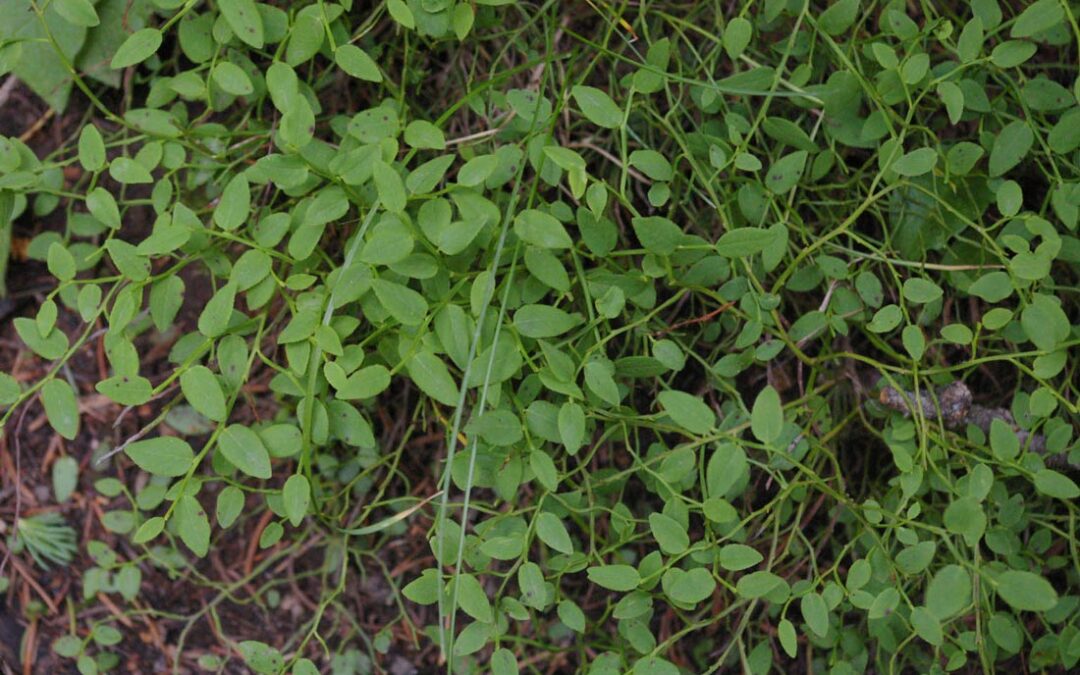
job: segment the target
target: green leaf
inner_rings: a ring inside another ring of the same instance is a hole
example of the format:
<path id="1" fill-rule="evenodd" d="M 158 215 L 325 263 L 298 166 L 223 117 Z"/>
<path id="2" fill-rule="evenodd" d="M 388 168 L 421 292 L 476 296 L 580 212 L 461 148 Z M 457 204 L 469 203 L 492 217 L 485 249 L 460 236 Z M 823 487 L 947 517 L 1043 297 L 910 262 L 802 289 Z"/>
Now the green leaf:
<path id="1" fill-rule="evenodd" d="M 470 421 L 466 428 L 468 433 L 476 433 L 488 444 L 498 447 L 508 447 L 516 444 L 524 437 L 521 420 L 510 410 L 500 409 L 487 411 Z"/>
<path id="2" fill-rule="evenodd" d="M 231 485 L 226 487 L 219 493 L 216 501 L 215 516 L 218 523 L 222 528 L 228 528 L 235 522 L 243 510 L 245 502 L 244 492 L 240 488 Z"/>
<path id="3" fill-rule="evenodd" d="M 573 243 L 562 224 L 551 215 L 535 209 L 526 209 L 517 215 L 514 222 L 514 232 L 519 238 L 528 243 L 543 249 L 565 249 L 573 247 Z"/>
<path id="4" fill-rule="evenodd" d="M 294 527 L 298 527 L 307 513 L 311 500 L 311 493 L 309 481 L 306 477 L 300 474 L 295 474 L 288 479 L 283 487 L 282 496 L 286 516 Z"/>
<path id="5" fill-rule="evenodd" d="M 195 458 L 192 448 L 186 441 L 175 437 L 162 436 L 148 440 L 137 441 L 126 446 L 124 452 L 139 468 L 154 475 L 169 477 L 176 477 L 185 475 L 190 469 Z"/>
<path id="6" fill-rule="evenodd" d="M 227 415 L 226 400 L 218 380 L 214 373 L 204 366 L 196 365 L 185 371 L 180 378 L 181 389 L 189 403 L 200 413 L 211 420 L 220 422 L 224 421 Z"/>
<path id="7" fill-rule="evenodd" d="M 976 498 L 966 495 L 955 500 L 946 508 L 943 519 L 946 527 L 950 532 L 963 535 L 966 541 L 973 546 L 977 543 L 986 529 L 987 519 L 982 506 Z"/>
<path id="8" fill-rule="evenodd" d="M 66 502 L 74 492 L 77 486 L 79 473 L 79 465 L 77 460 L 68 454 L 57 459 L 53 464 L 51 474 L 54 497 L 58 503 Z"/>
<path id="9" fill-rule="evenodd" d="M 780 587 L 788 585 L 783 579 L 769 571 L 762 570 L 748 574 L 740 578 L 736 585 L 736 593 L 744 598 L 753 599 L 763 597 Z"/>
<path id="10" fill-rule="evenodd" d="M 554 337 L 565 333 L 580 323 L 581 319 L 580 315 L 568 313 L 560 309 L 548 305 L 531 304 L 523 306 L 516 311 L 513 318 L 513 323 L 515 327 L 522 336 L 532 338 L 543 338 Z"/>
<path id="11" fill-rule="evenodd" d="M 373 279 L 372 284 L 372 289 L 379 301 L 392 317 L 401 323 L 408 326 L 415 326 L 421 324 L 428 311 L 428 304 L 422 295 L 401 284 L 381 279 Z"/>
<path id="12" fill-rule="evenodd" d="M 402 589 L 402 594 L 411 601 L 423 605 L 430 605 L 438 602 L 440 586 L 439 571 L 434 569 L 426 569 L 415 579 Z"/>
<path id="13" fill-rule="evenodd" d="M 661 581 L 664 592 L 673 601 L 692 607 L 710 597 L 716 589 L 716 581 L 707 569 L 699 567 L 687 571 L 677 568 L 668 569 L 664 574 Z"/>
<path id="14" fill-rule="evenodd" d="M 249 427 L 239 424 L 231 424 L 222 431 L 217 440 L 217 446 L 227 460 L 242 472 L 255 478 L 268 479 L 271 475 L 270 456 L 260 437 Z"/>
<path id="15" fill-rule="evenodd" d="M 115 200 L 111 193 L 101 187 L 97 187 L 86 194 L 86 205 L 91 214 L 100 222 L 113 229 L 118 229 L 121 225 L 121 219 L 119 209 Z"/>
<path id="16" fill-rule="evenodd" d="M 991 53 L 991 62 L 999 68 L 1011 68 L 1021 65 L 1031 58 L 1037 51 L 1037 47 L 1034 43 L 1024 40 L 1008 40 L 997 45 Z"/>
<path id="17" fill-rule="evenodd" d="M 377 83 L 382 82 L 383 77 L 375 61 L 363 49 L 351 44 L 345 44 L 338 47 L 334 54 L 335 61 L 339 67 L 352 77 L 371 82 Z"/>
<path id="18" fill-rule="evenodd" d="M 1054 498 L 1070 501 L 1080 496 L 1080 489 L 1073 480 L 1066 475 L 1050 469 L 1042 469 L 1035 473 L 1033 480 L 1036 489 L 1041 493 Z"/>
<path id="19" fill-rule="evenodd" d="M 751 411 L 751 431 L 758 440 L 766 444 L 771 444 L 778 440 L 782 432 L 784 421 L 782 404 L 778 393 L 770 384 L 762 390 L 756 398 Z"/>
<path id="20" fill-rule="evenodd" d="M 584 372 L 587 387 L 601 399 L 611 405 L 619 405 L 620 397 L 618 387 L 613 378 L 614 367 L 608 360 L 592 360 L 585 364 Z"/>
<path id="21" fill-rule="evenodd" d="M 278 542 L 284 534 L 284 526 L 279 522 L 273 521 L 268 523 L 261 533 L 258 540 L 258 545 L 260 549 L 266 549 L 272 546 Z"/>
<path id="22" fill-rule="evenodd" d="M 103 139 L 95 124 L 85 124 L 80 132 L 78 144 L 78 154 L 80 163 L 85 170 L 93 172 L 101 170 L 106 164 L 106 151 Z"/>
<path id="23" fill-rule="evenodd" d="M 220 61 L 214 67 L 212 74 L 213 81 L 226 93 L 236 96 L 246 96 L 254 92 L 254 88 L 252 82 L 245 71 L 235 64 L 228 61 Z"/>
<path id="24" fill-rule="evenodd" d="M 467 4 L 459 4 L 454 6 L 451 21 L 456 37 L 460 40 L 465 40 L 472 28 L 475 18 L 473 7 Z"/>
<path id="25" fill-rule="evenodd" d="M 406 178 L 405 184 L 410 194 L 415 195 L 431 193 L 443 179 L 447 171 L 454 161 L 455 155 L 447 154 L 424 163 L 412 170 Z"/>
<path id="26" fill-rule="evenodd" d="M 632 224 L 635 234 L 645 249 L 652 253 L 659 255 L 672 255 L 685 238 L 683 231 L 673 222 L 667 218 L 655 216 L 647 217 L 633 217 Z"/>
<path id="27" fill-rule="evenodd" d="M 926 589 L 924 602 L 929 612 L 943 622 L 957 614 L 971 603 L 972 597 L 972 585 L 969 573 L 962 566 L 951 564 L 940 568 L 929 583 Z"/>
<path id="28" fill-rule="evenodd" d="M 776 237 L 775 233 L 769 230 L 753 227 L 742 227 L 729 231 L 720 237 L 716 244 L 716 251 L 719 255 L 729 258 L 742 258 L 762 252 L 775 241 Z"/>
<path id="29" fill-rule="evenodd" d="M 241 656 L 252 671 L 261 675 L 273 675 L 281 672 L 284 667 L 284 659 L 278 650 L 262 642 L 251 640 L 239 642 L 238 649 Z"/>
<path id="30" fill-rule="evenodd" d="M 375 364 L 361 369 L 350 375 L 342 387 L 338 388 L 337 397 L 347 400 L 370 398 L 384 391 L 390 384 L 390 374 L 386 367 L 379 364 Z"/>
<path id="31" fill-rule="evenodd" d="M 139 162 L 127 157 L 117 157 L 110 163 L 109 170 L 109 175 L 117 181 L 124 184 L 148 184 L 153 182 L 153 178 L 149 170 Z"/>
<path id="32" fill-rule="evenodd" d="M 1010 570 L 999 575 L 996 580 L 996 589 L 999 596 L 1009 605 L 1016 610 L 1023 611 L 1046 612 L 1054 608 L 1058 603 L 1058 596 L 1055 590 L 1048 581 L 1041 576 L 1026 571 Z"/>
<path id="33" fill-rule="evenodd" d="M 706 471 L 706 483 L 709 497 L 723 498 L 748 471 L 748 462 L 745 450 L 740 446 L 729 443 L 719 443 L 708 463 Z"/>
<path id="34" fill-rule="evenodd" d="M 74 278 L 77 272 L 76 263 L 74 258 L 65 246 L 59 242 L 55 242 L 48 248 L 47 261 L 48 268 L 51 274 L 61 281 L 68 281 Z"/>
<path id="35" fill-rule="evenodd" d="M 548 286 L 560 292 L 565 292 L 570 289 L 571 283 L 565 268 L 559 258 L 547 250 L 530 246 L 526 249 L 524 259 L 526 267 L 533 276 Z M 609 292 L 614 291 L 621 293 L 619 288 L 614 286 L 609 288 Z"/>
<path id="36" fill-rule="evenodd" d="M 21 394 L 22 390 L 17 380 L 6 372 L 0 371 L 0 406 L 7 406 L 17 401 Z"/>
<path id="37" fill-rule="evenodd" d="M 984 39 L 984 27 L 981 19 L 976 16 L 971 19 L 967 22 L 962 30 L 957 42 L 957 51 L 960 58 L 961 62 L 966 63 L 972 62 L 980 55 Z"/>
<path id="38" fill-rule="evenodd" d="M 906 547 L 895 556 L 897 567 L 905 574 L 912 575 L 920 573 L 929 567 L 936 553 L 937 546 L 934 541 L 926 541 Z"/>
<path id="39" fill-rule="evenodd" d="M 859 559 L 852 563 L 849 569 L 845 585 L 850 592 L 858 591 L 869 582 L 872 572 L 871 566 L 865 558 Z"/>
<path id="40" fill-rule="evenodd" d="M 1021 162 L 1033 145 L 1034 139 L 1034 133 L 1029 123 L 1019 119 L 1007 125 L 996 137 L 989 159 L 989 173 L 991 177 L 1001 176 Z"/>
<path id="41" fill-rule="evenodd" d="M 162 42 L 162 34 L 157 28 L 145 28 L 130 35 L 118 48 L 110 63 L 111 69 L 122 69 L 140 63 L 156 53 Z"/>
<path id="42" fill-rule="evenodd" d="M 62 330 L 55 328 L 46 335 L 41 335 L 36 320 L 25 317 L 16 317 L 13 322 L 17 333 L 21 340 L 35 353 L 45 359 L 52 360 L 61 358 L 69 348 L 69 341 L 66 335 Z"/>
<path id="43" fill-rule="evenodd" d="M 722 568 L 731 571 L 741 571 L 757 565 L 764 559 L 760 552 L 749 546 L 738 544 L 727 544 L 720 549 L 717 555 L 717 561 Z"/>
<path id="44" fill-rule="evenodd" d="M 802 176 L 808 155 L 806 151 L 800 150 L 782 157 L 771 165 L 765 177 L 765 184 L 768 189 L 775 194 L 783 194 L 794 188 Z"/>
<path id="45" fill-rule="evenodd" d="M 880 591 L 873 599 L 867 612 L 868 619 L 881 619 L 890 615 L 896 608 L 899 604 L 900 598 L 899 592 L 896 587 L 889 586 Z"/>
<path id="46" fill-rule="evenodd" d="M 1027 38 L 1060 25 L 1065 19 L 1064 9 L 1059 0 L 1038 0 L 1026 8 L 1017 18 L 1010 32 L 1010 38 Z"/>
<path id="47" fill-rule="evenodd" d="M 150 267 L 150 262 L 148 258 L 139 254 L 137 248 L 120 239 L 110 239 L 105 246 L 112 261 L 122 275 L 135 282 L 145 281 L 149 277 Z"/>
<path id="48" fill-rule="evenodd" d="M 235 230 L 247 220 L 250 212 L 250 188 L 247 178 L 241 173 L 236 175 L 227 183 L 217 206 L 213 212 L 213 222 L 223 229 L 228 231 Z"/>
<path id="49" fill-rule="evenodd" d="M 996 418 L 991 421 L 990 432 L 990 442 L 993 453 L 996 458 L 1003 461 L 1007 461 L 1015 458 L 1020 453 L 1020 446 L 1018 437 L 1011 427 L 1003 420 Z"/>
<path id="50" fill-rule="evenodd" d="M 118 375 L 99 382 L 95 386 L 96 390 L 120 405 L 129 406 L 140 405 L 150 400 L 153 395 L 153 388 L 148 379 L 139 376 Z"/>
<path id="51" fill-rule="evenodd" d="M 271 258 L 261 250 L 252 248 L 243 253 L 234 265 L 230 278 L 236 283 L 238 291 L 245 291 L 255 286 L 270 274 L 272 263 Z"/>
<path id="52" fill-rule="evenodd" d="M 564 600 L 557 605 L 557 613 L 561 621 L 570 629 L 578 633 L 584 633 L 586 629 L 586 616 L 579 606 L 571 600 Z"/>
<path id="53" fill-rule="evenodd" d="M 938 285 L 928 280 L 917 277 L 911 277 L 904 281 L 902 292 L 905 298 L 912 303 L 921 304 L 926 304 L 934 301 L 942 297 L 943 291 Z"/>
<path id="54" fill-rule="evenodd" d="M 399 214 L 403 212 L 407 204 L 407 195 L 404 184 L 398 171 L 381 160 L 376 159 L 372 163 L 373 176 L 380 201 L 387 210 Z"/>
<path id="55" fill-rule="evenodd" d="M 120 87 L 122 79 L 122 73 L 109 67 L 111 60 L 120 44 L 126 39 L 130 30 L 149 24 L 153 6 L 148 2 L 138 2 L 130 3 L 123 0 L 89 0 L 94 4 L 101 23 L 86 34 L 86 42 L 72 60 L 76 70 L 111 87 Z"/>
<path id="56" fill-rule="evenodd" d="M 1021 324 L 1028 338 L 1040 349 L 1046 351 L 1053 351 L 1060 342 L 1064 341 L 1069 335 L 1069 322 L 1057 299 L 1042 293 L 1036 293 L 1029 304 L 1025 307 L 1021 314 Z"/>
<path id="57" fill-rule="evenodd" d="M 571 92 L 574 99 L 581 111 L 587 119 L 598 126 L 611 129 L 622 127 L 623 119 L 623 112 L 604 91 L 589 86 L 577 85 L 572 88 Z"/>
<path id="58" fill-rule="evenodd" d="M 1005 651 L 1014 654 L 1019 651 L 1023 643 L 1023 636 L 1015 622 L 1007 613 L 1001 612 L 993 615 L 988 623 L 988 629 L 993 641 Z"/>
<path id="59" fill-rule="evenodd" d="M 651 150 L 636 150 L 630 153 L 629 161 L 631 165 L 653 180 L 660 181 L 670 181 L 674 175 L 672 166 L 664 156 L 658 152 Z"/>
<path id="60" fill-rule="evenodd" d="M 155 516 L 144 522 L 136 531 L 132 538 L 133 542 L 137 544 L 143 544 L 148 542 L 157 537 L 164 529 L 166 522 L 164 518 L 160 516 Z"/>
<path id="61" fill-rule="evenodd" d="M 472 574 L 461 574 L 456 577 L 456 591 L 460 609 L 473 618 L 481 622 L 488 623 L 493 620 L 493 614 L 490 602 L 479 581 Z"/>
<path id="62" fill-rule="evenodd" d="M 518 570 L 518 584 L 522 594 L 521 597 L 522 603 L 535 609 L 542 610 L 547 606 L 547 595 L 543 573 L 537 564 L 530 562 L 524 562 Z"/>
<path id="63" fill-rule="evenodd" d="M 913 177 L 930 172 L 936 164 L 938 159 L 938 155 L 936 150 L 929 148 L 919 148 L 903 155 L 892 164 L 890 168 L 902 176 Z"/>
<path id="64" fill-rule="evenodd" d="M 183 280 L 178 276 L 173 275 L 154 283 L 151 287 L 149 300 L 151 317 L 158 331 L 163 332 L 169 328 L 176 316 L 183 302 L 185 286 Z"/>
<path id="65" fill-rule="evenodd" d="M 404 133 L 405 142 L 411 147 L 421 149 L 443 150 L 446 146 L 444 134 L 438 127 L 431 123 L 423 120 L 415 120 L 406 126 Z"/>
<path id="66" fill-rule="evenodd" d="M 466 657 L 481 650 L 490 641 L 491 637 L 492 626 L 489 622 L 477 621 L 464 627 L 464 630 L 459 633 L 457 638 L 454 643 L 454 656 L 459 657 Z"/>
<path id="67" fill-rule="evenodd" d="M 549 512 L 545 512 L 538 515 L 536 526 L 537 535 L 546 545 L 555 550 L 568 555 L 574 552 L 572 541 L 561 519 Z"/>
<path id="68" fill-rule="evenodd" d="M 1040 77 L 1026 82 L 1021 89 L 1021 96 L 1024 101 L 1031 109 L 1044 112 L 1054 112 L 1067 109 L 1076 109 L 1076 99 L 1070 91 L 1056 82 L 1044 77 Z"/>
<path id="69" fill-rule="evenodd" d="M 410 29 L 416 29 L 416 23 L 413 13 L 403 0 L 387 0 L 387 8 L 390 15 L 396 22 L 405 28 Z"/>
<path id="70" fill-rule="evenodd" d="M 973 143 L 967 142 L 960 142 L 950 148 L 947 154 L 947 163 L 949 170 L 953 173 L 960 175 L 965 175 L 970 172 L 981 157 L 985 154 L 982 147 Z"/>
<path id="71" fill-rule="evenodd" d="M 722 41 L 725 51 L 731 59 L 735 60 L 743 53 L 750 42 L 753 32 L 753 27 L 749 20 L 740 16 L 732 19 L 725 28 Z"/>
<path id="72" fill-rule="evenodd" d="M 35 321 L 41 334 L 48 334 L 55 327 L 58 314 L 58 308 L 55 302 L 51 299 L 47 299 L 41 304 L 35 317 Z"/>
<path id="73" fill-rule="evenodd" d="M 660 393 L 657 398 L 663 408 L 677 425 L 696 435 L 703 435 L 708 433 L 714 428 L 716 419 L 714 411 L 699 397 L 680 391 L 668 390 Z"/>
<path id="74" fill-rule="evenodd" d="M 458 183 L 467 187 L 475 187 L 480 185 L 490 177 L 498 167 L 499 163 L 498 156 L 493 154 L 475 156 L 465 163 L 459 170 L 457 176 Z"/>
<path id="75" fill-rule="evenodd" d="M 938 618 L 930 610 L 925 607 L 920 606 L 912 609 L 910 619 L 913 627 L 917 635 L 922 639 L 928 643 L 935 646 L 941 646 L 944 638 L 941 624 Z"/>
<path id="76" fill-rule="evenodd" d="M 576 453 L 585 442 L 586 420 L 583 408 L 578 404 L 572 401 L 566 401 L 560 408 L 557 420 L 558 429 L 560 438 L 568 453 L 572 455 Z"/>
<path id="77" fill-rule="evenodd" d="M 859 0 L 837 0 L 821 13 L 817 21 L 822 31 L 832 36 L 838 35 L 849 29 L 858 16 L 859 6 Z"/>
<path id="78" fill-rule="evenodd" d="M 592 566 L 587 569 L 587 575 L 590 582 L 609 590 L 625 592 L 635 589 L 641 583 L 641 578 L 636 568 L 627 565 L 615 564 L 614 565 Z"/>
<path id="79" fill-rule="evenodd" d="M 902 331 L 901 336 L 901 340 L 907 352 L 913 360 L 917 361 L 921 359 L 925 351 L 925 337 L 920 327 L 915 325 L 906 325 Z"/>
<path id="80" fill-rule="evenodd" d="M 823 638 L 827 635 L 829 627 L 829 618 L 827 605 L 821 594 L 815 592 L 811 592 L 803 596 L 800 601 L 800 609 L 804 620 L 812 631 L 818 636 Z"/>
<path id="81" fill-rule="evenodd" d="M 185 495 L 177 500 L 174 509 L 173 517 L 175 521 L 177 532 L 185 545 L 199 557 L 205 557 L 209 549 L 210 527 L 208 518 L 200 503 L 193 496 Z"/>
<path id="82" fill-rule="evenodd" d="M 48 422 L 57 433 L 65 439 L 72 440 L 77 436 L 79 429 L 79 412 L 77 399 L 74 391 L 67 382 L 53 378 L 41 387 L 40 394 Z"/>
<path id="83" fill-rule="evenodd" d="M 254 0 L 218 0 L 217 5 L 232 31 L 241 41 L 257 49 L 261 49 L 264 44 L 264 27 L 262 19 Z"/>
<path id="84" fill-rule="evenodd" d="M 442 359 L 430 351 L 424 350 L 413 355 L 406 363 L 406 369 L 409 376 L 418 387 L 426 394 L 445 406 L 456 406 L 458 402 L 459 388 Z"/>
<path id="85" fill-rule="evenodd" d="M 996 303 L 1010 296 L 1014 291 L 1011 279 L 1006 272 L 995 271 L 984 274 L 969 286 L 968 292 L 991 303 Z"/>
<path id="86" fill-rule="evenodd" d="M 649 515 L 649 522 L 651 531 L 657 542 L 662 552 L 668 555 L 680 555 L 688 549 L 690 542 L 687 532 L 677 521 L 666 515 L 655 512 Z"/>
<path id="87" fill-rule="evenodd" d="M 91 27 L 99 25 L 100 20 L 94 7 L 89 0 L 53 0 L 52 5 L 60 15 L 76 26 Z"/>
<path id="88" fill-rule="evenodd" d="M 794 625 L 790 620 L 785 618 L 780 621 L 778 628 L 778 637 L 784 651 L 790 658 L 794 658 L 797 654 L 797 637 Z"/>
<path id="89" fill-rule="evenodd" d="M 200 315 L 197 323 L 199 332 L 207 337 L 214 338 L 224 334 L 231 319 L 235 301 L 236 288 L 233 284 L 229 283 L 219 288 L 207 303 Z"/>

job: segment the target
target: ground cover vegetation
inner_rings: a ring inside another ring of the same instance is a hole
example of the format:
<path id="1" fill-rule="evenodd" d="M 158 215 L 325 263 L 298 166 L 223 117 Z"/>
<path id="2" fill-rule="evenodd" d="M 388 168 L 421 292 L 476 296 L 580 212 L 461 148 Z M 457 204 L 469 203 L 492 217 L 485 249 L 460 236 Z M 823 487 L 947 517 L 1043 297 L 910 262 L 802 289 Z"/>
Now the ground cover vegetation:
<path id="1" fill-rule="evenodd" d="M 1080 661 L 1080 555 L 1077 531 L 1080 155 L 1079 5 L 1068 0 L 943 2 L 378 0 L 0 0 L 0 271 L 6 267 L 0 347 L 0 661 L 9 672 L 506 673 L 920 672 L 1067 671 Z"/>

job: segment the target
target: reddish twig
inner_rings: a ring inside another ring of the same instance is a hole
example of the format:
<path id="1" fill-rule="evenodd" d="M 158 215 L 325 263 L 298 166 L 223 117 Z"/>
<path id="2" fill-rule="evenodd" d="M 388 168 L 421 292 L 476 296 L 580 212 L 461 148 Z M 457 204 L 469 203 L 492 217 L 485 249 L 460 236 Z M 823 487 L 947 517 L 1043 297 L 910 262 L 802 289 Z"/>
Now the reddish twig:
<path id="1" fill-rule="evenodd" d="M 661 330 L 655 331 L 653 335 L 657 337 L 661 336 L 688 326 L 694 325 L 706 322 L 714 318 L 735 305 L 735 301 L 730 301 L 702 316 L 693 318 L 678 322 Z"/>

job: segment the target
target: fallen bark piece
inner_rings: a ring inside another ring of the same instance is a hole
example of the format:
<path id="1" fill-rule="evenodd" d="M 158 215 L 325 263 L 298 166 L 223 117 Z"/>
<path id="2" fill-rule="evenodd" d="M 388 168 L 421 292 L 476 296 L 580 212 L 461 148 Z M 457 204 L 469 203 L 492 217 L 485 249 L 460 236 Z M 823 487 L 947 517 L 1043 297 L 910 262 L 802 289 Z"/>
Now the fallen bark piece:
<path id="1" fill-rule="evenodd" d="M 927 390 L 917 393 L 886 386 L 880 391 L 878 399 L 882 405 L 910 417 L 916 409 L 928 420 L 941 422 L 948 428 L 959 428 L 971 423 L 988 435 L 992 422 L 996 419 L 1004 421 L 1016 433 L 1021 446 L 1041 455 L 1047 455 L 1046 438 L 1041 434 L 1034 434 L 1018 427 L 1010 411 L 1005 408 L 992 408 L 973 404 L 973 395 L 964 382 L 955 382 L 941 389 L 935 394 Z M 1080 469 L 1080 465 L 1068 462 L 1064 454 L 1051 454 L 1046 457 L 1047 466 L 1067 466 Z"/>

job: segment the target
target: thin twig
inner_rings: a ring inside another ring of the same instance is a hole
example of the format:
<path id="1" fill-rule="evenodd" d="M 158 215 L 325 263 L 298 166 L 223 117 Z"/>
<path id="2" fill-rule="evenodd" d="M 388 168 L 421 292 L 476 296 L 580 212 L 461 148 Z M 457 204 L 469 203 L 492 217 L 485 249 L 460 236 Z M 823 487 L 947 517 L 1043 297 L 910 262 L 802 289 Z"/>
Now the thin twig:
<path id="1" fill-rule="evenodd" d="M 684 327 L 702 323 L 709 321 L 733 306 L 736 301 L 730 301 L 702 316 L 689 319 L 673 324 L 653 333 L 654 337 L 659 337 Z"/>
<path id="2" fill-rule="evenodd" d="M 0 87 L 0 109 L 5 105 L 18 83 L 18 78 L 14 75 L 10 75 Z"/>
<path id="3" fill-rule="evenodd" d="M 516 115 L 516 111 L 511 111 L 503 121 L 496 127 L 464 136 L 459 137 L 452 139 L 446 140 L 445 144 L 448 146 L 470 142 L 484 139 L 497 134 L 505 128 Z"/>
<path id="4" fill-rule="evenodd" d="M 624 164 L 620 159 L 605 149 L 595 144 L 590 140 L 584 140 L 586 141 L 566 143 L 566 147 L 573 148 L 578 147 L 592 150 L 617 166 L 621 169 L 625 169 L 629 175 L 638 181 L 646 185 L 651 185 L 652 181 L 648 178 L 633 168 Z"/>

